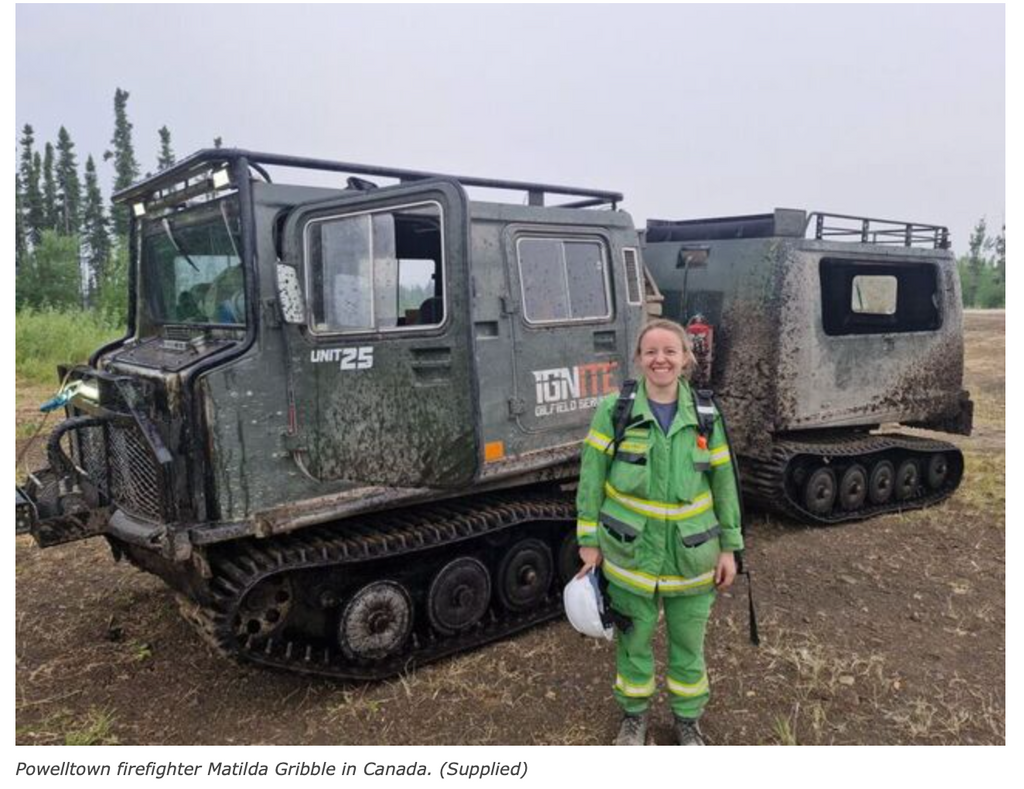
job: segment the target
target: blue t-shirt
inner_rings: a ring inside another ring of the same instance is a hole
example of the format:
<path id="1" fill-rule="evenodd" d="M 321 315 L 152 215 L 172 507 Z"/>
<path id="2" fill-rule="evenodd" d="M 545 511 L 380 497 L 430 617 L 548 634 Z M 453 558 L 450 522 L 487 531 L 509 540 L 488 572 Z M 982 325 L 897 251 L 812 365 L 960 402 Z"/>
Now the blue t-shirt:
<path id="1" fill-rule="evenodd" d="M 659 403 L 652 400 L 648 400 L 648 404 L 652 412 L 662 429 L 663 433 L 667 434 L 676 414 L 678 407 L 678 400 L 671 403 Z"/>

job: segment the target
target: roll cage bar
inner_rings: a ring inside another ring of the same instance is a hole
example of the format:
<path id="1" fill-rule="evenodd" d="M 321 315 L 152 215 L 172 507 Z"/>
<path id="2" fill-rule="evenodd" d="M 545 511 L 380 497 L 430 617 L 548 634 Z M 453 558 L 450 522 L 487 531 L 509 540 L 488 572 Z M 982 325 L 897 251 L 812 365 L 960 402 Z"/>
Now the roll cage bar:
<path id="1" fill-rule="evenodd" d="M 236 149 L 215 148 L 200 150 L 159 173 L 143 180 L 114 194 L 113 199 L 119 203 L 150 199 L 154 194 L 171 190 L 174 196 L 183 199 L 200 194 L 211 187 L 203 181 L 176 189 L 172 188 L 186 181 L 197 178 L 221 165 L 237 171 L 237 164 L 242 163 L 268 181 L 272 181 L 266 167 L 278 167 L 392 178 L 404 183 L 441 178 L 457 181 L 463 186 L 476 187 L 525 193 L 530 206 L 544 206 L 548 195 L 559 195 L 574 198 L 568 202 L 555 204 L 551 207 L 584 208 L 609 205 L 613 211 L 623 199 L 622 193 L 610 191 L 522 181 L 472 177 L 313 158 L 284 155 Z M 347 185 L 351 188 L 374 188 L 371 184 L 350 177 Z"/>

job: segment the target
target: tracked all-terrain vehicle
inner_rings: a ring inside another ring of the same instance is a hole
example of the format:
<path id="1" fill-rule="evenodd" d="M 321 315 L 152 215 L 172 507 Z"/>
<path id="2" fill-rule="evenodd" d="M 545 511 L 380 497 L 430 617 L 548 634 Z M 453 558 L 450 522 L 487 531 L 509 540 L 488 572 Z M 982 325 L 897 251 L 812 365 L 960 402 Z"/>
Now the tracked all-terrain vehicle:
<path id="1" fill-rule="evenodd" d="M 61 370 L 61 396 L 67 416 L 48 439 L 47 464 L 18 489 L 18 522 L 42 547 L 103 535 L 115 555 L 163 578 L 179 593 L 183 611 L 220 651 L 271 666 L 341 677 L 374 678 L 498 638 L 558 614 L 560 587 L 576 568 L 573 496 L 579 445 L 598 401 L 628 377 L 632 343 L 647 314 L 658 311 L 702 328 L 703 373 L 719 392 L 746 487 L 753 497 L 802 519 L 829 522 L 938 501 L 957 487 L 963 459 L 952 444 L 873 429 L 891 421 L 962 433 L 970 429 L 970 402 L 963 390 L 958 281 L 942 229 L 866 222 L 856 243 L 828 238 L 830 219 L 821 214 L 809 239 L 803 212 L 697 222 L 655 222 L 639 233 L 615 192 L 452 176 L 216 148 L 200 152 L 115 196 L 132 211 L 129 322 L 125 337 L 97 351 L 86 365 Z M 345 188 L 274 184 L 269 170 L 349 174 Z M 467 189 L 514 193 L 516 202 L 469 200 Z M 899 246 L 882 243 L 895 226 L 905 235 Z M 935 240 L 927 250 L 916 244 L 927 231 Z M 381 187 L 363 177 L 398 181 Z"/>
<path id="2" fill-rule="evenodd" d="M 898 431 L 899 425 L 967 435 L 972 430 L 972 403 L 963 387 L 963 346 L 960 283 L 945 227 L 781 209 L 771 214 L 701 220 L 648 222 L 643 247 L 644 261 L 663 295 L 665 315 L 685 323 L 697 317 L 715 330 L 702 370 L 727 414 L 748 500 L 806 522 L 833 523 L 936 503 L 955 491 L 963 472 L 963 456 L 953 444 L 930 437 Z"/>

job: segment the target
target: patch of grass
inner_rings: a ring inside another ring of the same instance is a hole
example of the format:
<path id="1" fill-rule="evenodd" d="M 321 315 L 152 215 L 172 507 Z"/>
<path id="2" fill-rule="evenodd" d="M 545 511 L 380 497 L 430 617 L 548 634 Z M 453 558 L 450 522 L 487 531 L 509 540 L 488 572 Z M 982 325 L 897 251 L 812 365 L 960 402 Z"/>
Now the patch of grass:
<path id="1" fill-rule="evenodd" d="M 16 439 L 24 439 L 32 437 L 36 432 L 42 422 L 42 418 L 38 420 L 28 420 L 16 423 Z"/>
<path id="2" fill-rule="evenodd" d="M 90 354 L 101 345 L 123 334 L 124 328 L 108 321 L 98 313 L 90 311 L 63 311 L 52 309 L 39 310 L 25 309 L 16 313 L 16 375 L 32 384 L 47 383 L 57 385 L 56 370 L 57 364 L 85 362 Z"/>
<path id="3" fill-rule="evenodd" d="M 19 737 L 25 737 L 40 744 L 60 744 L 72 746 L 87 745 L 115 745 L 119 742 L 117 737 L 113 732 L 114 715 L 112 710 L 92 707 L 79 717 L 65 708 L 49 715 L 35 724 L 18 727 L 16 732 Z"/>
<path id="4" fill-rule="evenodd" d="M 766 680 L 776 680 L 785 685 L 787 698 L 794 702 L 792 713 L 785 717 L 776 717 L 773 726 L 774 739 L 781 744 L 797 744 L 798 728 L 804 743 L 826 744 L 844 735 L 853 717 L 849 711 L 850 703 L 877 711 L 888 708 L 893 700 L 895 679 L 885 673 L 883 656 L 876 654 L 864 656 L 851 652 L 839 652 L 810 635 L 781 628 L 773 628 L 772 638 L 763 641 L 761 648 L 768 661 L 765 671 Z M 830 721 L 829 716 L 838 709 L 845 711 Z"/>
<path id="5" fill-rule="evenodd" d="M 956 494 L 961 501 L 977 511 L 999 513 L 998 526 L 1005 526 L 1005 454 L 1001 452 L 964 452 L 965 462 L 964 479 Z"/>
<path id="6" fill-rule="evenodd" d="M 114 745 L 119 741 L 112 731 L 114 717 L 111 711 L 92 708 L 83 719 L 65 731 L 64 738 L 64 744 L 69 746 L 84 745 Z"/>
<path id="7" fill-rule="evenodd" d="M 993 690 L 977 686 L 975 679 L 965 679 L 955 673 L 941 689 L 936 689 L 927 698 L 919 696 L 910 697 L 902 703 L 884 711 L 885 718 L 890 721 L 901 731 L 917 741 L 969 744 L 976 742 L 968 732 L 990 732 L 997 741 L 1005 741 L 1005 712 L 1004 701 L 999 689 Z"/>
<path id="8" fill-rule="evenodd" d="M 795 733 L 788 718 L 776 718 L 773 728 L 775 735 L 779 744 L 784 745 L 798 745 Z"/>
<path id="9" fill-rule="evenodd" d="M 129 645 L 132 659 L 137 662 L 141 662 L 150 659 L 153 655 L 153 650 L 151 645 L 144 642 L 132 641 Z"/>

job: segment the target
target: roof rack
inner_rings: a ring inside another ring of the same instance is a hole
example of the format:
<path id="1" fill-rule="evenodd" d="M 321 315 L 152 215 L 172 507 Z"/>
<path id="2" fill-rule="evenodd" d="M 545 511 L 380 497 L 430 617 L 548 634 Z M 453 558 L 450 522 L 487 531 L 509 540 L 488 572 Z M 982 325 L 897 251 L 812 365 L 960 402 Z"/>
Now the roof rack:
<path id="1" fill-rule="evenodd" d="M 776 208 L 773 213 L 683 220 L 647 220 L 647 238 L 650 242 L 679 241 L 699 241 L 779 237 L 805 238 L 813 222 L 814 236 L 817 240 L 841 240 L 887 246 L 949 248 L 949 230 L 943 226 L 871 218 L 822 212 L 806 212 L 798 209 Z"/>
<path id="2" fill-rule="evenodd" d="M 383 177 L 398 179 L 401 183 L 440 178 L 455 180 L 464 186 L 521 192 L 525 192 L 528 205 L 544 206 L 547 195 L 561 195 L 577 198 L 551 207 L 582 208 L 610 205 L 613 211 L 623 199 L 622 193 L 609 191 L 521 181 L 481 178 L 336 161 L 249 151 L 238 149 L 215 148 L 200 150 L 159 173 L 114 194 L 114 201 L 125 202 L 149 196 L 211 169 L 211 165 L 235 163 L 242 160 L 267 180 L 271 180 L 265 167 L 280 167 Z"/>
<path id="3" fill-rule="evenodd" d="M 911 247 L 918 246 L 939 249 L 948 249 L 950 244 L 948 228 L 943 226 L 871 218 L 821 212 L 812 212 L 808 217 L 808 225 L 814 220 L 815 238 L 819 240 L 832 239 L 856 239 L 861 243 L 881 245 Z"/>

